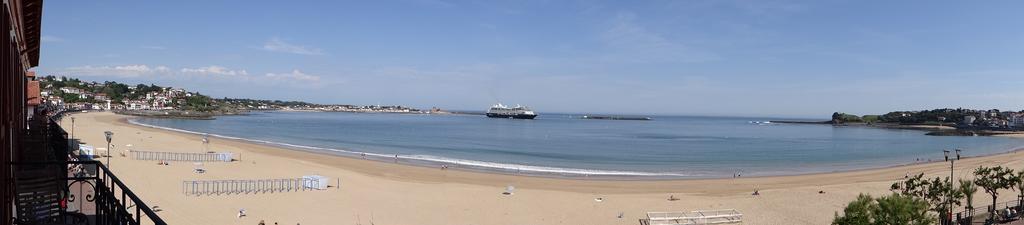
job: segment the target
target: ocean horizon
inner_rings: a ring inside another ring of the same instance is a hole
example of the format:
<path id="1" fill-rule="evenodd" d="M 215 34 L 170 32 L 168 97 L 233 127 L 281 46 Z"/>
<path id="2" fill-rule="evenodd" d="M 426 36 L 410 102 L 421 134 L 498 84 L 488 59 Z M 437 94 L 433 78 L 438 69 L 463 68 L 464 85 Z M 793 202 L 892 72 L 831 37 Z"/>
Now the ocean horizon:
<path id="1" fill-rule="evenodd" d="M 312 152 L 386 161 L 398 160 L 403 163 L 431 166 L 447 165 L 464 169 L 547 176 L 636 178 L 643 179 L 719 178 L 737 175 L 748 176 L 794 175 L 878 168 L 942 160 L 942 149 L 963 149 L 966 157 L 1003 153 L 1024 147 L 1024 140 L 1004 137 L 980 136 L 928 136 L 925 131 L 852 126 L 839 126 L 804 124 L 755 123 L 780 118 L 770 117 L 658 116 L 649 121 L 579 120 L 583 114 L 543 114 L 535 120 L 500 119 L 469 115 L 265 111 L 237 116 L 221 116 L 213 120 L 198 120 L 136 117 L 128 119 L 131 123 L 151 127 L 253 142 Z M 201 143 L 195 143 L 196 150 L 201 150 Z"/>

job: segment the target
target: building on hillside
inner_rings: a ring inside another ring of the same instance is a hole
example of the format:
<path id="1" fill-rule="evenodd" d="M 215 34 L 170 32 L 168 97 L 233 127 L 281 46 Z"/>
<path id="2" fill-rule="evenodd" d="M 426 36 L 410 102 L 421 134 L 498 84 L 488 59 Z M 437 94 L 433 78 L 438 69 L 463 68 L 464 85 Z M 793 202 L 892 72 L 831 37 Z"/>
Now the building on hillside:
<path id="1" fill-rule="evenodd" d="M 1013 114 L 1008 117 L 1010 127 L 1019 128 L 1024 128 L 1024 114 Z"/>
<path id="2" fill-rule="evenodd" d="M 143 100 L 131 100 L 127 101 L 124 101 L 127 110 L 147 110 L 151 108 L 150 105 L 147 101 Z"/>
<path id="3" fill-rule="evenodd" d="M 32 119 L 39 111 L 39 109 L 42 103 L 42 99 L 40 89 L 40 85 L 39 81 L 35 80 L 35 72 L 29 70 L 26 74 L 26 79 L 28 80 L 26 86 L 26 112 L 28 116 L 28 119 Z"/>
<path id="4" fill-rule="evenodd" d="M 963 123 L 963 124 L 968 125 L 974 124 L 976 117 L 974 116 L 964 116 Z"/>
<path id="5" fill-rule="evenodd" d="M 81 94 L 85 92 L 81 89 L 73 87 L 63 87 L 59 89 L 66 94 Z"/>
<path id="6" fill-rule="evenodd" d="M 98 93 L 94 95 L 93 98 L 98 101 L 108 101 L 109 99 L 109 97 L 104 93 Z"/>

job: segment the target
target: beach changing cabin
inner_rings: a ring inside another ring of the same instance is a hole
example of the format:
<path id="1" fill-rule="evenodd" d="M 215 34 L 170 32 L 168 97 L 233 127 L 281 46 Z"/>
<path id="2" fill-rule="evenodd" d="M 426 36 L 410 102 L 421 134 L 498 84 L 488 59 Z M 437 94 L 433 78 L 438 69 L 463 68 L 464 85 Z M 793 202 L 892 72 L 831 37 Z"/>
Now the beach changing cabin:
<path id="1" fill-rule="evenodd" d="M 89 145 L 79 144 L 79 153 L 80 157 L 88 159 L 92 159 L 95 158 L 95 149 L 94 147 Z"/>
<path id="2" fill-rule="evenodd" d="M 319 190 L 323 190 L 327 189 L 329 183 L 329 179 L 326 177 L 318 175 L 310 175 L 306 176 L 303 176 L 303 186 L 306 188 L 316 189 Z"/>
<path id="3" fill-rule="evenodd" d="M 217 160 L 225 162 L 231 162 L 233 159 L 233 153 L 229 152 L 219 152 L 221 153 L 216 153 Z"/>

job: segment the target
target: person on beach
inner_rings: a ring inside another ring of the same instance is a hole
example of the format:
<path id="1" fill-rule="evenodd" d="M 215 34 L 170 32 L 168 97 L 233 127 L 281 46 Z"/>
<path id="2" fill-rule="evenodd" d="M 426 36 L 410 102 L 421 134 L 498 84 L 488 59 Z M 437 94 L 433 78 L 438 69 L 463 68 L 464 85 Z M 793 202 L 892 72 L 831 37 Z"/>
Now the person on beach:
<path id="1" fill-rule="evenodd" d="M 240 218 L 246 216 L 245 211 L 245 209 L 243 208 L 239 210 L 238 214 L 238 218 Z"/>
<path id="2" fill-rule="evenodd" d="M 260 225 L 265 225 L 265 224 L 264 220 L 259 220 L 261 221 L 257 224 Z"/>

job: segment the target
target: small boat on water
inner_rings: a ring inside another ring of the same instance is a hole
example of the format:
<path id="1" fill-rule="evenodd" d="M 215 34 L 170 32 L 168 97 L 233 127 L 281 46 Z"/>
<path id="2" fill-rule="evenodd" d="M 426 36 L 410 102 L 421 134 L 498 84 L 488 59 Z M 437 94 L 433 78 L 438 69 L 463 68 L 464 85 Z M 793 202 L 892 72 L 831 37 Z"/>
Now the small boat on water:
<path id="1" fill-rule="evenodd" d="M 525 106 L 516 105 L 515 107 L 510 107 L 499 103 L 494 105 L 487 111 L 485 115 L 492 118 L 503 118 L 526 119 L 533 119 L 538 115 L 529 108 Z"/>

